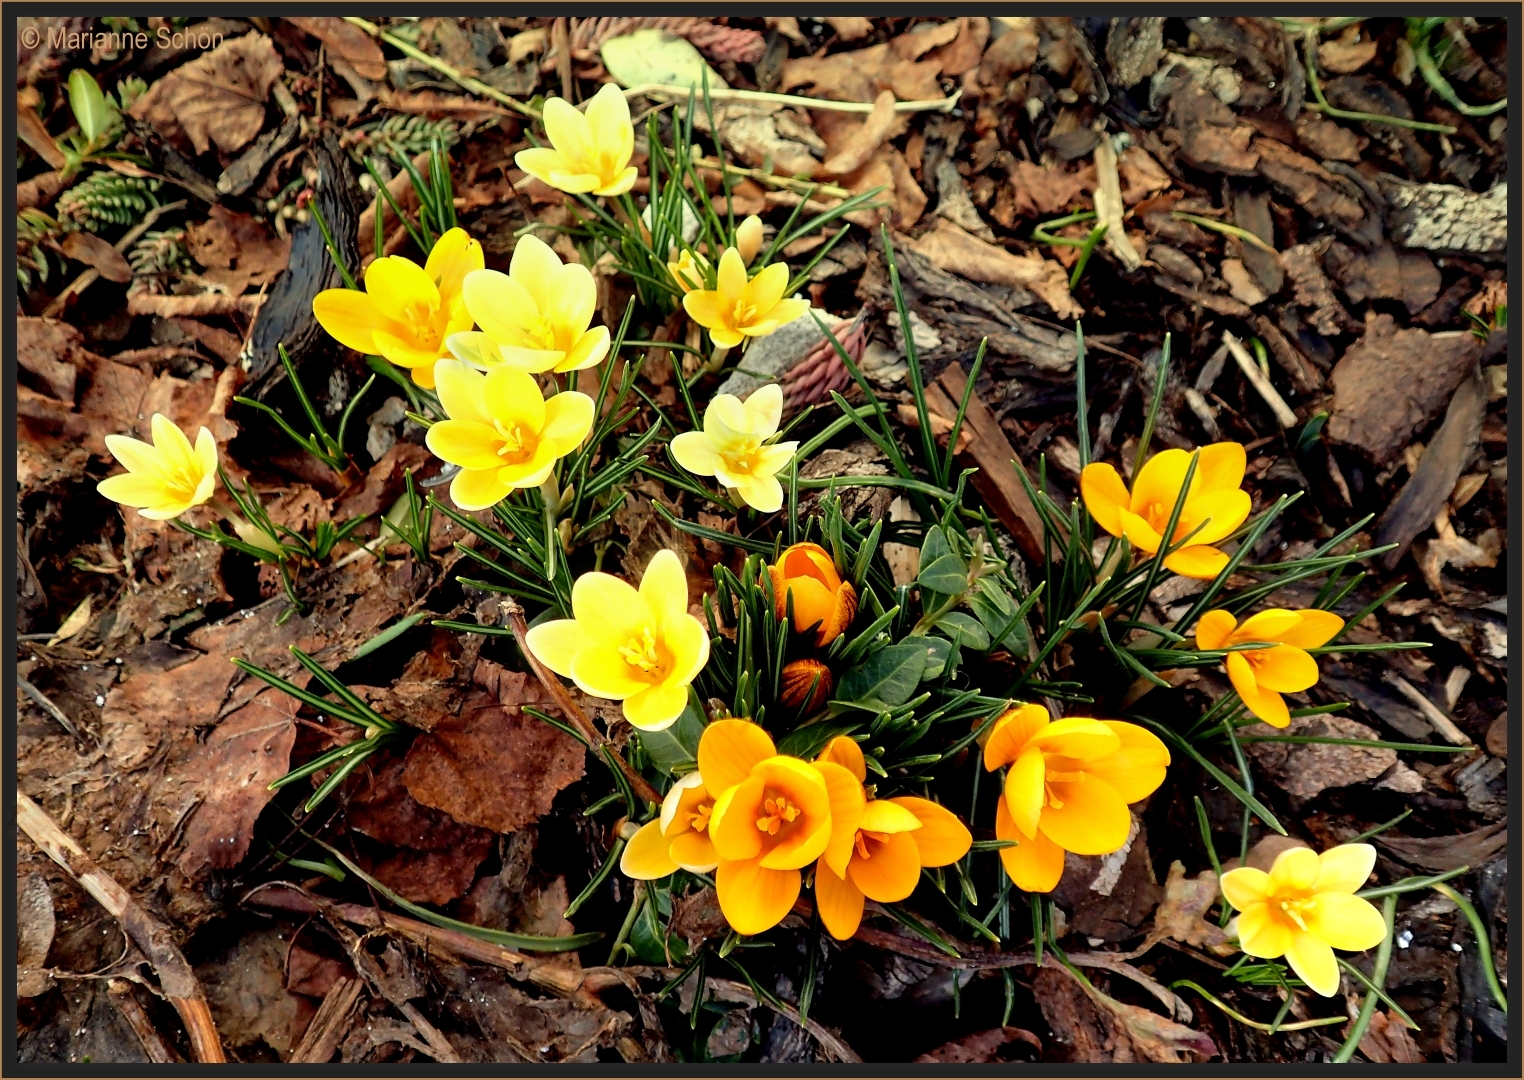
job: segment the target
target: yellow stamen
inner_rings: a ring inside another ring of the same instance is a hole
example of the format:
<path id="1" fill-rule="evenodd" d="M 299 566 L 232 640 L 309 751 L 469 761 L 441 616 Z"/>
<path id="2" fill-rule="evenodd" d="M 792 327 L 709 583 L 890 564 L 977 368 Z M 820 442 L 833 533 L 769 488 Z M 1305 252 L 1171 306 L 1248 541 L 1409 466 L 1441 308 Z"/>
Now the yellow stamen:
<path id="1" fill-rule="evenodd" d="M 631 637 L 627 643 L 618 650 L 627 663 L 648 675 L 659 671 L 662 666 L 661 658 L 658 653 L 654 635 L 651 627 L 644 627 L 640 638 Z"/>
<path id="2" fill-rule="evenodd" d="M 764 804 L 765 816 L 759 818 L 756 823 L 758 829 L 771 835 L 776 835 L 785 822 L 792 822 L 800 815 L 800 810 L 784 797 L 766 798 Z"/>
<path id="3" fill-rule="evenodd" d="M 699 805 L 691 815 L 689 824 L 694 831 L 703 832 L 708 829 L 714 804 L 710 803 L 704 803 Z"/>

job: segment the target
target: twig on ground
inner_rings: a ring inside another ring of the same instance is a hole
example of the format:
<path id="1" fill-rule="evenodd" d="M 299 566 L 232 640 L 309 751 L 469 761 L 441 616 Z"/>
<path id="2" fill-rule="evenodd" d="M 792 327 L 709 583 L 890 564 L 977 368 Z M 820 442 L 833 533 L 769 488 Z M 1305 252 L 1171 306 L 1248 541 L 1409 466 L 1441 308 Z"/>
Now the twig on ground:
<path id="1" fill-rule="evenodd" d="M 186 1026 L 195 1059 L 201 1063 L 226 1061 L 223 1049 L 202 988 L 193 971 L 174 942 L 171 930 L 141 907 L 117 881 L 101 869 L 70 835 L 64 832 L 39 805 L 19 790 L 16 794 L 18 826 L 121 924 L 125 933 L 141 948 L 158 975 L 162 992 L 179 1013 Z"/>
<path id="2" fill-rule="evenodd" d="M 291 1063 L 328 1063 L 350 1028 L 363 991 L 362 980 L 340 977 L 328 992 L 309 1024 L 300 1043 L 293 1051 L 290 1059 Z"/>
<path id="3" fill-rule="evenodd" d="M 1471 746 L 1473 742 L 1457 725 L 1424 694 L 1401 675 L 1393 671 L 1386 671 L 1382 678 L 1395 688 L 1421 712 L 1438 734 L 1451 743 L 1458 746 Z"/>
<path id="4" fill-rule="evenodd" d="M 53 718 L 72 736 L 77 739 L 81 738 L 80 732 L 62 710 L 28 680 L 18 674 L 16 678 L 19 688 L 30 698 Z"/>
<path id="5" fill-rule="evenodd" d="M 1223 341 L 1245 376 L 1269 407 L 1283 428 L 1289 429 L 1298 423 L 1297 417 L 1268 379 L 1259 368 L 1242 344 L 1231 332 L 1224 330 Z"/>
<path id="6" fill-rule="evenodd" d="M 150 1061 L 157 1064 L 177 1063 L 182 1060 L 157 1029 L 141 1005 L 133 995 L 130 982 L 126 979 L 115 978 L 108 980 L 107 987 L 111 1000 L 125 1021 L 132 1030 Z"/>
<path id="7" fill-rule="evenodd" d="M 172 211 L 183 209 L 188 205 L 185 199 L 151 208 L 140 223 L 121 237 L 113 246 L 116 251 L 124 253 L 163 215 Z M 45 318 L 54 318 L 62 311 L 71 297 L 79 295 L 99 278 L 99 273 L 94 267 L 84 271 L 61 292 L 42 313 Z"/>
<path id="8" fill-rule="evenodd" d="M 737 89 L 710 88 L 707 92 L 711 101 L 742 101 L 772 105 L 778 107 L 792 106 L 821 110 L 870 114 L 874 107 L 872 103 L 829 100 L 794 95 Z M 901 113 L 930 111 L 949 112 L 956 106 L 962 95 L 960 90 L 946 98 L 900 101 L 895 104 L 895 111 Z M 697 93 L 693 88 L 675 85 L 655 84 L 644 84 L 624 90 L 626 98 L 641 95 L 686 98 Z"/>
<path id="9" fill-rule="evenodd" d="M 473 93 L 501 103 L 527 117 L 538 119 L 540 114 L 507 94 L 459 71 L 450 65 L 428 54 L 382 28 L 362 18 L 354 16 L 344 16 L 345 20 L 370 35 L 393 46 L 406 55 L 427 65 Z"/>

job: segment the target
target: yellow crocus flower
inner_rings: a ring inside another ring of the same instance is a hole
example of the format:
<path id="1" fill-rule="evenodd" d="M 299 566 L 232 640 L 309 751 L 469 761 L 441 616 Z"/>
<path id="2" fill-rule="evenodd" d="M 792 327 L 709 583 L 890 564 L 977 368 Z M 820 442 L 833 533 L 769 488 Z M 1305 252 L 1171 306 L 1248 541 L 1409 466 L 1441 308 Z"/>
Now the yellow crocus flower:
<path id="1" fill-rule="evenodd" d="M 1073 717 L 1052 721 L 1045 707 L 1029 703 L 1008 711 L 997 720 L 982 753 L 986 771 L 1009 765 L 1002 799 L 997 803 L 996 837 L 1016 841 L 1016 846 L 1000 849 L 1001 860 L 1017 887 L 1028 892 L 1047 892 L 1056 887 L 1063 872 L 1065 850 L 1082 855 L 1105 855 L 1122 848 L 1132 827 L 1128 805 L 1148 797 L 1162 782 L 1171 757 L 1165 745 L 1147 729 L 1129 723 Z"/>
<path id="2" fill-rule="evenodd" d="M 696 771 L 678 779 L 664 798 L 660 815 L 640 828 L 627 844 L 621 857 L 620 869 L 626 876 L 636 880 L 656 880 L 667 876 L 680 868 L 696 873 L 709 873 L 717 867 L 718 859 L 708 829 L 715 802 L 705 785 L 701 773 Z"/>
<path id="3" fill-rule="evenodd" d="M 1232 534 L 1247 517 L 1252 507 L 1250 496 L 1240 489 L 1246 465 L 1246 451 L 1241 444 L 1223 441 L 1191 452 L 1170 448 L 1152 457 L 1139 471 L 1130 494 L 1115 468 L 1105 463 L 1090 463 L 1081 474 L 1081 490 L 1087 508 L 1097 524 L 1113 536 L 1126 536 L 1134 548 L 1153 555 L 1165 543 L 1162 537 L 1179 496 L 1190 460 L 1197 455 L 1197 466 L 1171 542 L 1179 542 L 1199 527 L 1189 544 L 1166 557 L 1165 567 L 1185 577 L 1211 580 L 1227 565 L 1228 555 L 1212 546 Z"/>
<path id="4" fill-rule="evenodd" d="M 829 552 L 813 542 L 802 542 L 786 548 L 780 555 L 776 563 L 768 567 L 774 593 L 777 617 L 781 620 L 787 615 L 788 597 L 792 596 L 794 630 L 801 633 L 814 629 L 815 645 L 823 648 L 840 636 L 851 623 L 857 611 L 858 599 L 853 583 L 842 579 Z"/>
<path id="5" fill-rule="evenodd" d="M 111 434 L 105 436 L 106 447 L 128 471 L 100 481 L 96 489 L 104 497 L 120 504 L 136 508 L 142 517 L 159 520 L 173 519 L 210 499 L 216 486 L 219 460 L 215 439 L 206 427 L 200 428 L 194 448 L 184 433 L 164 415 L 156 412 L 151 419 L 151 444 L 126 436 Z"/>
<path id="6" fill-rule="evenodd" d="M 515 489 L 538 487 L 546 481 L 558 460 L 577 448 L 589 434 L 594 418 L 594 404 L 589 396 L 568 390 L 546 400 L 532 377 L 516 368 L 501 366 L 484 375 L 458 361 L 445 359 L 436 365 L 439 401 L 449 418 L 431 425 L 425 440 L 432 453 L 462 469 L 451 482 L 450 497 L 461 510 L 489 509 Z"/>
<path id="7" fill-rule="evenodd" d="M 1213 651 L 1251 642 L 1275 643 L 1269 648 L 1230 652 L 1225 661 L 1227 673 L 1245 706 L 1256 717 L 1280 729 L 1289 726 L 1289 709 L 1281 694 L 1305 691 L 1318 682 L 1319 672 L 1315 659 L 1305 650 L 1323 646 L 1344 628 L 1344 620 L 1331 612 L 1319 609 L 1268 609 L 1251 616 L 1239 626 L 1231 613 L 1221 609 L 1206 612 L 1196 625 L 1197 648 Z"/>
<path id="8" fill-rule="evenodd" d="M 1345 844 L 1319 854 L 1303 846 L 1281 851 L 1269 873 L 1248 866 L 1227 871 L 1221 879 L 1222 894 L 1239 913 L 1236 926 L 1241 949 L 1248 955 L 1269 960 L 1284 956 L 1297 976 L 1319 995 L 1333 997 L 1341 982 L 1334 950 L 1361 951 L 1377 946 L 1387 934 L 1386 922 L 1376 907 L 1353 893 L 1363 888 L 1374 866 L 1377 851 L 1370 844 Z"/>
<path id="9" fill-rule="evenodd" d="M 858 826 L 852 830 L 833 830 L 832 841 L 816 863 L 815 894 L 822 923 L 838 941 L 853 937 L 860 924 L 867 898 L 886 904 L 903 900 L 913 892 L 923 867 L 947 866 L 967 854 L 973 836 L 957 817 L 936 803 L 921 798 L 906 796 L 866 802 Z M 817 765 L 829 762 L 843 766 L 861 784 L 867 777 L 861 748 L 850 738 L 838 735 L 817 759 Z"/>
<path id="10" fill-rule="evenodd" d="M 688 249 L 683 249 L 676 259 L 667 261 L 669 272 L 683 293 L 704 289 L 704 273 L 708 266 L 707 260 Z"/>
<path id="11" fill-rule="evenodd" d="M 458 227 L 445 232 L 434 245 L 423 268 L 403 256 L 384 256 L 373 261 L 364 273 L 365 290 L 333 289 L 319 292 L 313 301 L 313 314 L 321 326 L 339 342 L 362 353 L 379 355 L 396 365 L 410 370 L 414 382 L 425 388 L 435 387 L 434 362 L 450 356 L 445 340 L 452 334 L 471 329 L 472 321 L 462 295 L 462 284 L 467 275 L 485 266 L 482 245 Z"/>
<path id="12" fill-rule="evenodd" d="M 611 342 L 607 326 L 589 327 L 597 306 L 597 288 L 590 270 L 578 263 L 564 264 L 548 245 L 530 234 L 519 239 L 512 256 L 509 274 L 480 268 L 466 277 L 463 289 L 465 308 L 480 330 L 453 334 L 446 343 L 455 357 L 485 371 L 502 364 L 530 372 L 566 372 L 595 366 L 606 356 Z"/>
<path id="13" fill-rule="evenodd" d="M 695 289 L 686 293 L 683 299 L 684 308 L 693 320 L 708 330 L 715 346 L 726 349 L 739 345 L 748 337 L 766 336 L 803 315 L 809 310 L 809 302 L 802 299 L 784 299 L 784 293 L 789 283 L 789 271 L 785 263 L 771 263 L 748 281 L 745 260 L 735 247 L 726 249 L 720 259 L 715 291 Z"/>
<path id="14" fill-rule="evenodd" d="M 672 550 L 661 550 L 649 562 L 638 590 L 615 576 L 595 571 L 581 575 L 572 586 L 573 619 L 550 621 L 531 628 L 526 639 L 531 650 L 551 670 L 571 679 L 587 694 L 622 702 L 624 715 L 637 729 L 659 731 L 673 724 L 688 706 L 688 687 L 709 659 L 709 634 L 699 619 L 688 613 L 688 582 L 680 558 Z"/>
<path id="15" fill-rule="evenodd" d="M 733 395 L 719 394 L 712 399 L 704 415 L 704 429 L 675 435 L 670 444 L 671 452 L 681 466 L 696 475 L 715 476 L 725 487 L 735 489 L 746 503 L 761 512 L 773 512 L 782 508 L 783 490 L 775 475 L 789 463 L 798 447 L 797 441 L 767 444 L 776 434 L 782 414 L 783 392 L 779 384 L 771 383 L 758 388 L 743 402 Z"/>
<path id="16" fill-rule="evenodd" d="M 763 224 L 759 216 L 753 214 L 746 217 L 736 229 L 735 246 L 743 263 L 749 266 L 760 250 L 764 236 Z"/>
<path id="17" fill-rule="evenodd" d="M 515 162 L 521 170 L 553 187 L 568 193 L 618 196 L 632 190 L 638 170 L 629 164 L 634 148 L 634 133 L 627 101 L 617 85 L 607 82 L 588 104 L 585 115 L 561 97 L 546 100 L 541 118 L 551 147 L 526 149 L 515 154 Z"/>

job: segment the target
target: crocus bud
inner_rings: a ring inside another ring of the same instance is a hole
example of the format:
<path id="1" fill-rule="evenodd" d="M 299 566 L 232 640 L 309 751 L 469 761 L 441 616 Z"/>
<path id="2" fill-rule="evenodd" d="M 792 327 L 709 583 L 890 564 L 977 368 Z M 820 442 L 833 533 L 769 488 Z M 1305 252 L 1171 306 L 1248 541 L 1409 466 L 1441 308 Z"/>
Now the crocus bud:
<path id="1" fill-rule="evenodd" d="M 737 227 L 735 246 L 743 262 L 749 266 L 761 247 L 763 239 L 763 223 L 757 215 L 750 215 Z"/>
<path id="2" fill-rule="evenodd" d="M 788 709 L 812 713 L 823 707 L 829 699 L 834 686 L 834 680 L 830 669 L 820 660 L 807 658 L 793 661 L 784 666 L 781 682 L 781 701 Z"/>
<path id="3" fill-rule="evenodd" d="M 769 567 L 779 618 L 784 618 L 787 612 L 788 596 L 792 596 L 794 630 L 802 633 L 816 626 L 816 645 L 823 648 L 843 633 L 852 621 L 857 609 L 857 595 L 851 583 L 842 580 L 829 553 L 815 543 L 799 543 L 785 549 L 777 563 Z"/>

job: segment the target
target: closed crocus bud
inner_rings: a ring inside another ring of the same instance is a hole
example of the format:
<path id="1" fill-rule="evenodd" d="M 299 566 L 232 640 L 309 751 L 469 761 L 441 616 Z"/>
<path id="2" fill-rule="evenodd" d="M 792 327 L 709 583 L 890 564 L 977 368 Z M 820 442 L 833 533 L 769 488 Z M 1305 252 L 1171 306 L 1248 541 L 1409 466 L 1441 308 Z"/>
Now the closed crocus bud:
<path id="1" fill-rule="evenodd" d="M 857 595 L 851 583 L 842 580 L 829 553 L 818 544 L 800 543 L 785 549 L 777 563 L 769 567 L 779 618 L 785 617 L 790 594 L 792 598 L 794 629 L 801 633 L 816 628 L 816 646 L 824 647 L 837 638 L 851 623 L 857 608 Z"/>
<path id="2" fill-rule="evenodd" d="M 761 248 L 763 237 L 763 223 L 757 215 L 750 215 L 737 227 L 735 246 L 743 262 L 749 266 Z"/>
<path id="3" fill-rule="evenodd" d="M 824 662 L 814 659 L 800 659 L 788 663 L 783 669 L 781 683 L 781 701 L 787 708 L 812 713 L 824 706 L 829 699 L 834 686 L 833 674 Z"/>

